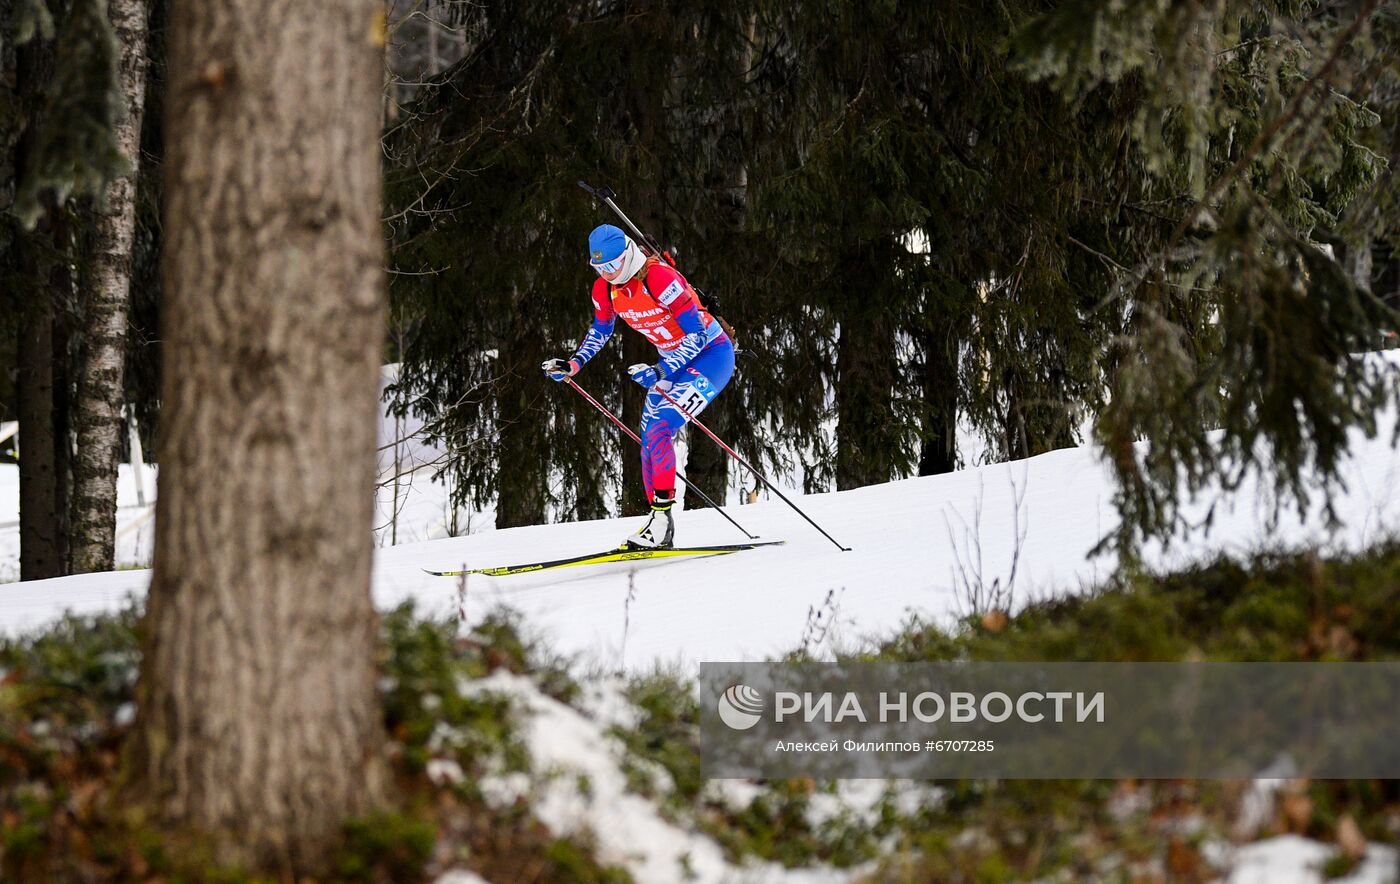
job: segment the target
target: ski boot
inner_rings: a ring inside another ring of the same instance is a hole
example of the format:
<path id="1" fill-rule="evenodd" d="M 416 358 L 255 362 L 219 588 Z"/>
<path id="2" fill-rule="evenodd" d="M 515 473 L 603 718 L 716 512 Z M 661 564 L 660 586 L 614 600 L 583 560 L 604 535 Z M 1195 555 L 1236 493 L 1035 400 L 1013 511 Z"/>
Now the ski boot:
<path id="1" fill-rule="evenodd" d="M 656 491 L 653 496 L 650 518 L 641 530 L 627 538 L 624 546 L 635 549 L 665 549 L 673 546 L 674 526 L 671 510 L 674 503 L 674 491 Z"/>

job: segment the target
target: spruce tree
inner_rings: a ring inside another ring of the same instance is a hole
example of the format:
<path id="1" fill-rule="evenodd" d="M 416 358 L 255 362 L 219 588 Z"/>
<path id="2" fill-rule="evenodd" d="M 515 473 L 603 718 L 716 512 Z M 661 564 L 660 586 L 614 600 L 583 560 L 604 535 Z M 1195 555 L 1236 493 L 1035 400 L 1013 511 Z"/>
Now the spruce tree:
<path id="1" fill-rule="evenodd" d="M 1206 6 L 1130 3 L 1124 14 L 1110 16 L 1093 4 L 1065 2 L 1019 34 L 1027 74 L 1047 80 L 1070 102 L 1090 101 L 1104 92 L 1131 91 L 1138 97 L 1123 149 L 1139 157 L 1145 199 L 1133 211 L 1151 210 L 1161 221 L 1145 254 L 1102 249 L 1115 279 L 1095 310 L 1124 316 L 1128 328 L 1108 349 L 1111 392 L 1096 429 L 1121 482 L 1117 502 L 1123 521 L 1115 543 L 1130 552 L 1143 534 L 1169 537 L 1181 528 L 1182 497 L 1216 486 L 1237 489 L 1248 475 L 1260 474 L 1279 502 L 1306 505 L 1320 489 L 1327 510 L 1352 430 L 1375 433 L 1377 411 L 1397 393 L 1394 366 L 1367 355 L 1395 323 L 1395 314 L 1322 246 L 1328 238 L 1367 244 L 1384 223 L 1370 216 L 1385 159 L 1364 142 L 1366 130 L 1394 111 L 1395 13 L 1392 5 L 1368 1 L 1334 6 L 1228 3 Z"/>
<path id="2" fill-rule="evenodd" d="M 1360 284 L 1371 245 L 1394 228 L 1394 200 L 1374 184 L 1396 139 L 1373 125 L 1396 93 L 1388 73 L 1395 17 L 1373 2 L 1339 8 L 1231 3 L 1209 8 L 1132 2 L 1120 17 L 1091 2 L 855 6 L 832 3 L 485 9 L 480 44 L 393 132 L 395 302 L 410 334 L 400 406 L 429 408 L 446 435 L 484 439 L 455 462 L 476 501 L 539 492 L 528 472 L 548 472 L 552 504 L 568 515 L 601 514 L 612 463 L 633 455 L 566 395 L 535 415 L 520 364 L 498 365 L 512 344 L 488 330 L 506 314 L 501 299 L 529 293 L 548 345 L 565 352 L 586 322 L 538 278 L 576 264 L 578 241 L 599 218 L 569 188 L 578 176 L 613 183 L 643 226 L 681 248 L 682 269 L 719 294 L 748 356 L 709 417 L 746 455 L 771 467 L 798 468 L 809 491 L 953 469 L 959 417 L 985 437 L 995 458 L 1024 457 L 1076 442 L 1091 416 L 1123 482 L 1121 542 L 1173 530 L 1179 479 L 1190 489 L 1257 465 L 1254 441 L 1275 447 L 1285 491 L 1302 494 L 1304 472 L 1334 473 L 1346 427 L 1365 427 L 1389 382 L 1359 358 L 1389 314 Z M 712 491 L 725 474 L 704 440 L 693 440 L 690 467 Z M 616 406 L 633 390 L 615 375 L 602 397 Z M 581 381 L 629 362 L 612 350 Z M 519 445 L 549 437 L 548 465 Z M 499 422 L 514 418 L 520 431 L 500 447 Z M 496 259 L 503 252 L 530 256 L 530 270 Z M 1315 354 L 1275 370 L 1288 352 Z M 589 284 L 581 265 L 570 292 Z"/>

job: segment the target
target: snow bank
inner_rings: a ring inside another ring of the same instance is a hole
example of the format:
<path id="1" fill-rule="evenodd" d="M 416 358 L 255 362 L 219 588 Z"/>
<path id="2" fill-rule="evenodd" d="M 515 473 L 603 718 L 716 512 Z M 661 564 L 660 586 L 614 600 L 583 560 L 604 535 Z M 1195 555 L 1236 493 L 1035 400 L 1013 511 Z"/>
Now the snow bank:
<path id="1" fill-rule="evenodd" d="M 1330 881 L 1334 884 L 1392 884 L 1400 879 L 1400 855 L 1394 847 L 1371 844 L 1358 867 L 1345 876 L 1328 879 L 1322 873 L 1323 865 L 1337 852 L 1335 847 L 1294 835 L 1284 835 L 1249 844 L 1236 849 L 1228 860 L 1231 870 L 1227 879 L 1228 884 L 1323 884 Z"/>
<path id="2" fill-rule="evenodd" d="M 533 814 L 557 836 L 586 835 L 596 844 L 595 857 L 600 863 L 626 867 L 639 882 L 823 882 L 852 880 L 871 870 L 789 869 L 770 863 L 737 866 L 728 862 L 715 841 L 665 820 L 653 802 L 628 790 L 623 768 L 624 746 L 607 731 L 609 721 L 589 716 L 541 693 L 530 679 L 499 670 L 491 676 L 462 685 L 464 693 L 490 693 L 508 696 L 516 713 L 522 717 L 520 736 L 531 757 L 531 776 L 517 774 L 487 778 L 479 784 L 484 793 L 507 805 L 520 796 L 528 796 Z M 618 703 L 615 697 L 604 704 L 616 710 Z"/>

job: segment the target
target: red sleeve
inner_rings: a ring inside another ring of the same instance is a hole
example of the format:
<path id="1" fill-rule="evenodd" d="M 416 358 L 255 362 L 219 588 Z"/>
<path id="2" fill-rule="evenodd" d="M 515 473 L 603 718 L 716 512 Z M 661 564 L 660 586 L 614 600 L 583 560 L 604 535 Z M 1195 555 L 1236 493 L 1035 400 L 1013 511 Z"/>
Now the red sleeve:
<path id="1" fill-rule="evenodd" d="M 595 315 L 595 320 L 601 323 L 610 323 L 614 321 L 616 314 L 612 304 L 607 281 L 599 277 L 594 281 L 591 292 L 591 297 Z"/>
<path id="2" fill-rule="evenodd" d="M 648 289 L 654 298 L 674 315 L 679 315 L 691 307 L 698 307 L 690 288 L 682 276 L 673 268 L 663 263 L 656 263 L 648 273 L 646 283 Z"/>

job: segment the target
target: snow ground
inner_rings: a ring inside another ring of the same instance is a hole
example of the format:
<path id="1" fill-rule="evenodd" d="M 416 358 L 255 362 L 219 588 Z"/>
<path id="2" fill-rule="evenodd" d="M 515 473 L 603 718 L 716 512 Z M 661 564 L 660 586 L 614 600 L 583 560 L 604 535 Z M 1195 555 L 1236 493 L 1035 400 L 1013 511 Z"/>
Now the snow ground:
<path id="1" fill-rule="evenodd" d="M 1111 573 L 1113 561 L 1087 553 L 1115 523 L 1111 476 L 1091 447 L 1059 450 L 1025 460 L 835 493 L 790 496 L 852 552 L 840 552 L 776 498 L 731 508 L 732 516 L 765 540 L 786 539 L 787 545 L 709 559 L 628 563 L 496 578 L 475 575 L 464 581 L 428 576 L 423 568 L 482 567 L 573 555 L 613 547 L 639 524 L 636 518 L 526 527 L 377 548 L 372 591 L 382 609 L 412 598 L 426 611 L 447 614 L 463 608 L 472 623 L 498 603 L 510 604 L 558 652 L 579 656 L 584 665 L 608 670 L 645 668 L 661 663 L 763 659 L 803 645 L 811 610 L 835 613 L 824 641 L 852 643 L 898 629 L 911 615 L 938 621 L 966 610 L 968 584 L 1013 586 L 1017 603 L 1039 596 L 1075 591 Z M 1329 532 L 1316 512 L 1305 518 L 1286 515 L 1275 529 L 1268 526 L 1268 501 L 1253 485 L 1220 503 L 1209 531 L 1147 556 L 1155 565 L 1174 566 L 1221 551 L 1243 552 L 1260 546 L 1309 543 L 1344 549 L 1365 546 L 1400 524 L 1400 501 L 1395 492 L 1400 463 L 1387 425 L 1376 439 L 1355 438 L 1345 473 L 1349 490 L 1336 502 L 1342 527 Z M 147 588 L 149 571 L 130 570 L 0 586 L 0 632 L 13 633 L 50 623 L 66 610 L 82 613 L 110 610 Z M 736 543 L 745 539 L 716 513 L 703 510 L 678 513 L 678 544 Z M 14 500 L 13 481 L 0 469 L 0 506 Z M 1200 516 L 1213 501 L 1202 500 L 1193 509 Z"/>
<path id="2" fill-rule="evenodd" d="M 373 528 L 376 547 L 493 530 L 494 514 L 491 510 L 454 513 L 448 502 L 448 488 L 432 478 L 441 463 L 444 451 L 421 441 L 422 421 L 413 417 L 398 420 L 386 414 L 380 419 L 377 473 L 379 479 Z M 158 468 L 147 464 L 139 471 L 142 481 L 138 488 L 136 470 L 129 464 L 119 464 L 116 560 L 119 569 L 148 568 L 153 559 L 154 515 Z M 17 464 L 0 464 L 0 585 L 19 580 L 19 477 Z M 381 378 L 381 390 L 396 377 L 397 365 L 385 366 Z M 13 421 L 0 426 L 0 442 L 12 434 L 17 425 Z"/>
<path id="3" fill-rule="evenodd" d="M 1294 835 L 1282 835 L 1241 846 L 1219 857 L 1231 870 L 1227 879 L 1228 884 L 1323 884 L 1329 880 L 1335 884 L 1380 884 L 1397 881 L 1397 871 L 1400 867 L 1400 856 L 1394 847 L 1370 844 L 1356 868 L 1345 876 L 1328 879 L 1323 872 L 1324 865 L 1335 853 L 1334 847 Z"/>
<path id="4" fill-rule="evenodd" d="M 809 882 L 848 881 L 873 868 L 839 870 L 830 868 L 788 869 L 774 863 L 754 863 L 741 867 L 729 863 L 717 841 L 664 819 L 657 804 L 630 790 L 621 766 L 625 752 L 619 740 L 607 733 L 607 714 L 588 716 L 541 693 L 531 680 L 502 670 L 464 686 L 471 693 L 505 694 L 527 720 L 522 739 L 530 754 L 532 775 L 518 774 L 489 777 L 478 784 L 486 795 L 503 807 L 512 806 L 518 797 L 528 795 L 533 813 L 553 832 L 560 835 L 591 835 L 599 862 L 626 867 L 638 881 L 658 882 L 687 880 L 741 882 Z M 615 696 L 595 698 L 595 705 L 614 706 L 627 701 Z M 603 685 L 603 691 L 618 691 L 616 686 Z"/>
<path id="5" fill-rule="evenodd" d="M 481 567 L 568 556 L 613 547 L 640 523 L 634 518 L 526 527 L 429 540 L 445 531 L 444 488 L 416 477 L 410 495 L 401 490 L 399 538 L 417 541 L 376 549 L 372 591 L 383 609 L 412 598 L 425 610 L 446 615 L 463 608 L 472 623 L 498 603 L 511 605 L 558 652 L 578 656 L 587 667 L 636 670 L 660 663 L 763 659 L 817 639 L 807 626 L 812 610 L 834 615 L 825 643 L 853 642 L 897 630 L 911 615 L 936 621 L 966 611 L 968 586 L 1013 588 L 1016 602 L 1080 589 L 1112 573 L 1113 560 L 1087 554 L 1116 523 L 1111 475 L 1092 446 L 1050 452 L 1033 458 L 841 492 L 804 496 L 793 488 L 785 492 L 851 551 L 842 553 L 775 497 L 729 509 L 734 518 L 765 540 L 786 539 L 786 545 L 717 558 L 618 564 L 506 577 L 434 578 L 422 570 Z M 1276 528 L 1269 525 L 1267 496 L 1251 483 L 1228 499 L 1202 499 L 1191 508 L 1197 518 L 1217 503 L 1213 526 L 1165 550 L 1149 549 L 1148 562 L 1168 568 L 1221 551 L 1240 553 L 1266 545 L 1316 544 L 1336 548 L 1362 548 L 1400 525 L 1400 454 L 1391 444 L 1393 413 L 1373 440 L 1354 433 L 1351 457 L 1344 470 L 1348 490 L 1336 501 L 1341 527 L 1329 531 L 1316 511 L 1305 518 L 1286 514 Z M 0 632 L 11 634 L 41 626 L 69 610 L 83 614 L 112 609 L 147 588 L 149 570 L 127 570 L 0 586 Z M 151 527 L 150 509 L 136 506 L 133 473 L 124 466 L 119 499 L 119 561 L 124 565 L 149 562 Z M 713 511 L 679 512 L 677 540 L 680 545 L 741 542 L 744 537 Z M 17 522 L 17 467 L 0 464 L 0 526 Z M 0 580 L 6 567 L 17 570 L 17 529 L 0 529 Z M 392 485 L 380 489 L 381 517 L 393 512 Z M 436 455 L 417 445 L 404 462 L 427 463 Z M 395 426 L 388 421 L 382 437 L 392 440 Z M 393 464 L 388 448 L 380 464 Z"/>

